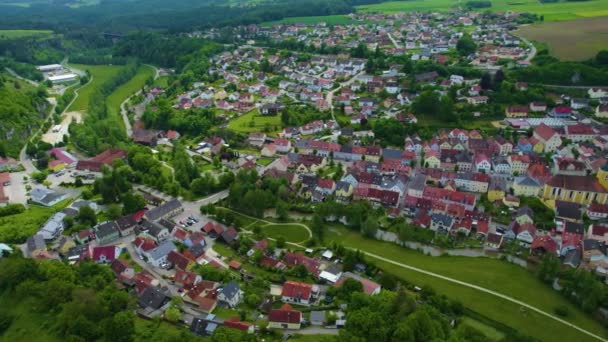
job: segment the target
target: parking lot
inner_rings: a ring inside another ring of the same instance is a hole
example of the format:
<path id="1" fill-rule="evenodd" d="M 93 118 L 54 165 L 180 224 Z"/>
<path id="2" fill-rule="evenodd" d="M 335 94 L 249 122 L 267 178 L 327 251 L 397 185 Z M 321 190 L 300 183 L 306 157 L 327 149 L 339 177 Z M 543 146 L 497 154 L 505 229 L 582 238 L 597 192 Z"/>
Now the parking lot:
<path id="1" fill-rule="evenodd" d="M 46 179 L 51 182 L 51 187 L 58 187 L 62 183 L 73 183 L 76 177 L 80 176 L 83 183 L 86 184 L 92 184 L 95 180 L 97 178 L 101 177 L 101 173 L 89 172 L 76 170 L 72 169 L 64 170 L 59 172 L 51 174 Z"/>
<path id="2" fill-rule="evenodd" d="M 27 203 L 27 196 L 26 185 L 30 183 L 23 180 L 26 175 L 26 172 L 15 172 L 10 174 L 11 183 L 9 186 L 5 186 L 4 189 L 5 195 L 9 197 L 10 203 L 18 203 L 23 204 Z"/>

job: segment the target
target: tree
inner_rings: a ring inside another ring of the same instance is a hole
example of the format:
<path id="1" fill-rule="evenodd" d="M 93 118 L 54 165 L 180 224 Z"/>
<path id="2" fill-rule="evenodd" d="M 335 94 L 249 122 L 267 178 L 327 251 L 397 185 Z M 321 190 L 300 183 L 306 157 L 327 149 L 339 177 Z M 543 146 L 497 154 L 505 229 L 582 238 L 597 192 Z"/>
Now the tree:
<path id="1" fill-rule="evenodd" d="M 324 235 L 324 223 L 323 219 L 320 215 L 316 214 L 315 214 L 312 219 L 311 228 L 313 236 L 319 241 L 323 241 Z"/>
<path id="2" fill-rule="evenodd" d="M 129 192 L 124 194 L 122 198 L 123 208 L 122 210 L 124 215 L 128 215 L 137 211 L 144 208 L 146 204 L 145 200 L 142 195 L 137 193 Z"/>
<path id="3" fill-rule="evenodd" d="M 397 281 L 395 277 L 388 273 L 383 273 L 381 277 L 379 282 L 383 289 L 391 290 L 395 289 L 397 285 Z"/>
<path id="4" fill-rule="evenodd" d="M 369 216 L 363 223 L 361 227 L 361 231 L 364 236 L 368 238 L 375 238 L 379 227 L 377 219 L 371 216 Z"/>
<path id="5" fill-rule="evenodd" d="M 608 65 L 608 50 L 602 50 L 598 52 L 595 59 L 597 64 L 604 65 Z"/>
<path id="6" fill-rule="evenodd" d="M 289 210 L 287 203 L 281 200 L 278 200 L 276 206 L 276 213 L 277 217 L 281 220 L 286 220 L 288 217 L 288 208 Z"/>
<path id="7" fill-rule="evenodd" d="M 487 90 L 491 88 L 492 86 L 492 78 L 490 74 L 486 72 L 486 73 L 483 74 L 480 81 L 480 85 L 482 89 Z"/>
<path id="8" fill-rule="evenodd" d="M 177 322 L 180 318 L 181 317 L 181 313 L 178 307 L 174 306 L 170 306 L 165 312 L 164 315 L 165 319 L 166 319 L 171 322 Z"/>
<path id="9" fill-rule="evenodd" d="M 280 236 L 276 241 L 276 247 L 279 248 L 284 248 L 286 243 L 285 238 L 282 236 Z"/>
<path id="10" fill-rule="evenodd" d="M 119 312 L 112 317 L 108 322 L 104 330 L 105 340 L 109 341 L 128 342 L 133 340 L 135 335 L 135 331 L 134 318 L 132 313 L 125 311 L 123 312 Z"/>
<path id="11" fill-rule="evenodd" d="M 252 293 L 248 295 L 247 296 L 245 300 L 245 301 L 248 306 L 255 309 L 260 302 L 260 297 L 254 293 Z"/>
<path id="12" fill-rule="evenodd" d="M 93 226 L 97 224 L 97 219 L 95 211 L 90 207 L 85 205 L 80 207 L 77 215 L 76 218 L 77 221 L 82 224 L 85 224 L 92 227 Z"/>
<path id="13" fill-rule="evenodd" d="M 116 204 L 109 204 L 107 208 L 106 213 L 109 219 L 114 220 L 115 220 L 121 217 L 122 215 L 122 209 L 120 205 Z"/>
<path id="14" fill-rule="evenodd" d="M 427 90 L 422 92 L 419 96 L 415 98 L 414 102 L 412 104 L 412 108 L 415 114 L 430 115 L 435 115 L 439 112 L 440 106 L 440 101 L 439 96 L 435 91 Z"/>
<path id="15" fill-rule="evenodd" d="M 471 37 L 470 35 L 466 34 L 465 34 L 458 40 L 456 48 L 458 52 L 459 52 L 461 56 L 467 56 L 475 52 L 477 48 L 477 46 L 475 42 Z"/>

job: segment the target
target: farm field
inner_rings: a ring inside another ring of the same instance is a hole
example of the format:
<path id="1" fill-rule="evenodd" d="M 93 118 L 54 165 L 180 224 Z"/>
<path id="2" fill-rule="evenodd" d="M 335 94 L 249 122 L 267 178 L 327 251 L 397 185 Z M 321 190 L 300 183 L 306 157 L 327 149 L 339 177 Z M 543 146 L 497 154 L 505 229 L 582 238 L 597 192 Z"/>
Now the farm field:
<path id="1" fill-rule="evenodd" d="M 296 225 L 288 224 L 272 224 L 268 225 L 261 226 L 261 231 L 269 237 L 275 239 L 282 237 L 288 242 L 300 243 L 305 241 L 310 238 L 309 232 L 304 228 L 300 226 Z"/>
<path id="2" fill-rule="evenodd" d="M 0 30 L 0 40 L 9 39 L 15 39 L 35 36 L 38 37 L 44 37 L 53 34 L 53 31 L 49 30 Z"/>
<path id="3" fill-rule="evenodd" d="M 608 49 L 608 38 L 606 34 L 608 31 L 608 16 L 604 17 L 590 18 L 558 22 L 553 22 L 531 25 L 522 27 L 514 33 L 525 38 L 543 43 L 548 45 L 550 53 L 561 59 L 568 60 L 585 60 L 595 56 L 599 50 Z"/>
<path id="4" fill-rule="evenodd" d="M 372 253 L 393 260 L 415 266 L 419 268 L 490 289 L 525 302 L 549 313 L 559 306 L 568 307 L 569 315 L 566 320 L 601 336 L 606 337 L 608 333 L 600 324 L 594 321 L 556 292 L 535 278 L 529 271 L 496 259 L 486 258 L 452 257 L 430 257 L 415 251 L 402 248 L 394 244 L 365 239 L 357 232 L 350 231 L 340 226 L 333 226 L 325 239 L 325 244 L 330 244 L 332 240 L 349 247 Z M 529 335 L 544 341 L 565 340 L 575 340 L 580 341 L 593 339 L 561 323 L 498 297 L 411 270 L 383 261 L 368 257 L 379 267 L 417 286 L 428 285 L 440 293 L 464 303 L 471 309 L 493 320 L 503 323 Z M 534 326 L 529 324 L 535 322 Z"/>
<path id="5" fill-rule="evenodd" d="M 116 90 L 109 95 L 106 101 L 109 115 L 120 115 L 120 107 L 121 103 L 134 93 L 143 88 L 146 82 L 149 78 L 154 77 L 154 69 L 149 66 L 143 65 L 138 68 L 136 75 L 127 82 L 118 87 Z"/>
<path id="6" fill-rule="evenodd" d="M 74 68 L 85 71 L 88 70 L 91 74 L 93 78 L 92 81 L 83 87 L 78 91 L 79 95 L 69 108 L 66 111 L 82 111 L 87 109 L 90 97 L 99 86 L 122 70 L 123 66 L 88 65 L 76 64 L 69 64 Z"/>
<path id="7" fill-rule="evenodd" d="M 608 16 L 608 0 L 595 0 L 580 2 L 568 2 L 562 1 L 554 3 L 542 3 L 536 0 L 520 0 L 516 1 L 506 0 L 492 0 L 492 8 L 483 8 L 478 11 L 484 11 L 488 9 L 494 11 L 504 11 L 529 12 L 544 16 L 544 21 L 562 21 L 580 18 Z M 402 11 L 448 11 L 460 2 L 454 0 L 415 0 L 411 1 L 397 1 L 368 5 L 359 6 L 357 10 L 365 12 L 379 12 L 392 13 Z"/>
<path id="8" fill-rule="evenodd" d="M 282 129 L 282 125 L 280 116 L 262 116 L 258 114 L 258 110 L 255 109 L 233 120 L 228 124 L 228 128 L 242 133 L 261 132 L 270 131 L 275 133 Z M 253 125 L 251 125 L 252 119 L 253 121 Z"/>

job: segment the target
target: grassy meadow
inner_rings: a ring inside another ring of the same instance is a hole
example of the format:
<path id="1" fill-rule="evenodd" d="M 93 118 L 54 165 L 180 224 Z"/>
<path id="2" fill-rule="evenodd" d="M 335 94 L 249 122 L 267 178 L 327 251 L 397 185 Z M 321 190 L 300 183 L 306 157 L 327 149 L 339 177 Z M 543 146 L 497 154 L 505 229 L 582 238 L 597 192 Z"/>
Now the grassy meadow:
<path id="1" fill-rule="evenodd" d="M 608 336 L 608 331 L 552 289 L 535 278 L 533 274 L 522 268 L 496 259 L 486 258 L 454 257 L 430 257 L 416 251 L 402 248 L 394 244 L 365 239 L 357 232 L 350 231 L 340 226 L 333 226 L 325 239 L 326 245 L 336 241 L 347 247 L 355 248 L 399 262 L 415 266 L 419 268 L 490 289 L 528 303 L 550 314 L 559 306 L 568 307 L 569 315 L 566 320 L 603 337 Z M 501 322 L 526 334 L 544 341 L 571 340 L 582 341 L 590 341 L 594 339 L 552 319 L 490 294 L 449 282 L 383 261 L 367 257 L 379 267 L 417 286 L 429 285 L 439 293 L 460 301 L 467 307 L 495 321 Z"/>
<path id="2" fill-rule="evenodd" d="M 118 87 L 115 91 L 110 94 L 107 99 L 108 115 L 120 115 L 120 106 L 129 96 L 142 89 L 148 79 L 154 76 L 154 69 L 149 66 L 143 65 L 138 68 L 136 75 L 127 82 Z"/>
<path id="3" fill-rule="evenodd" d="M 267 236 L 274 239 L 278 239 L 279 237 L 283 237 L 287 242 L 300 243 L 304 242 L 310 238 L 309 232 L 304 228 L 298 225 L 293 225 L 288 223 L 286 224 L 276 224 L 266 225 L 261 227 L 262 232 Z"/>
<path id="4" fill-rule="evenodd" d="M 85 71 L 87 70 L 91 73 L 92 79 L 90 82 L 78 90 L 78 97 L 66 111 L 82 111 L 87 110 L 90 98 L 95 91 L 106 81 L 121 71 L 125 66 L 88 65 L 76 64 L 69 64 L 73 68 Z"/>
<path id="5" fill-rule="evenodd" d="M 52 35 L 54 31 L 48 30 L 0 30 L 0 40 L 11 39 L 16 39 L 30 37 L 44 37 Z"/>
<path id="6" fill-rule="evenodd" d="M 281 117 L 279 115 L 273 116 L 261 116 L 256 108 L 248 113 L 244 114 L 228 123 L 228 128 L 241 133 L 262 132 L 266 131 L 267 127 L 271 131 L 270 135 L 274 135 L 272 132 L 277 133 L 282 127 Z"/>

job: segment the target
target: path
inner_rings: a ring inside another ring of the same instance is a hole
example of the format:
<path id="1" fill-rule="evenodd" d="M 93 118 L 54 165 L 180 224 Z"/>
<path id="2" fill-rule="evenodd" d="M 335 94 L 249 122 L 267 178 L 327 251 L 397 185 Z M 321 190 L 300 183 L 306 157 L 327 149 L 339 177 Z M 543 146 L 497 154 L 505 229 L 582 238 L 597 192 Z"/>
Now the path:
<path id="1" fill-rule="evenodd" d="M 120 110 L 123 121 L 126 129 L 127 137 L 131 137 L 133 133 L 132 126 L 128 117 L 128 111 L 126 105 L 132 97 L 137 96 L 142 93 L 141 89 L 136 92 L 132 94 L 123 101 L 120 106 Z M 155 73 L 154 80 L 156 80 L 159 76 L 159 69 L 152 65 L 146 64 L 142 64 L 149 67 L 153 69 Z"/>
<path id="2" fill-rule="evenodd" d="M 525 61 L 529 63 L 530 63 L 537 53 L 537 50 L 535 46 L 530 41 L 525 38 L 521 37 L 519 37 L 521 40 L 529 46 L 531 50 L 527 57 L 523 60 Z"/>
<path id="3" fill-rule="evenodd" d="M 395 48 L 400 49 L 401 47 L 398 43 L 393 37 L 390 32 L 387 32 L 387 34 L 389 38 L 395 47 Z"/>
<path id="4" fill-rule="evenodd" d="M 490 290 L 486 288 L 462 281 L 448 277 L 412 266 L 391 260 L 378 255 L 360 250 L 360 251 L 366 255 L 388 263 L 434 277 L 450 282 L 477 290 L 486 293 L 493 295 L 521 306 L 536 312 L 544 316 L 548 317 L 577 330 L 587 335 L 602 341 L 606 341 L 607 340 L 591 332 L 577 326 L 556 316 L 555 316 L 526 303 L 498 292 Z M 355 250 L 353 248 L 347 247 L 347 248 Z"/>
<path id="5" fill-rule="evenodd" d="M 35 81 L 25 78 L 19 75 L 13 70 L 7 67 L 5 67 L 5 70 L 12 76 L 16 78 L 26 82 L 30 84 L 35 87 L 39 87 L 39 83 Z"/>
<path id="6" fill-rule="evenodd" d="M 433 277 L 446 281 L 471 288 L 481 292 L 487 293 L 529 309 L 549 318 L 553 319 L 578 331 L 601 341 L 608 341 L 602 337 L 558 317 L 544 311 L 524 302 L 495 291 L 473 284 L 462 281 L 418 268 L 410 265 L 395 261 L 361 249 L 356 249 L 368 256 L 391 264 L 417 272 Z M 287 242 L 287 244 L 301 248 L 307 248 L 307 247 L 298 243 Z M 250 216 L 237 212 L 239 214 L 252 219 L 257 219 Z M 349 249 L 355 250 L 355 248 L 344 246 Z M 300 223 L 299 225 L 306 226 Z M 264 222 L 266 220 L 259 220 Z"/>
<path id="7" fill-rule="evenodd" d="M 333 97 L 335 93 L 343 87 L 351 84 L 361 75 L 365 73 L 365 69 L 349 79 L 348 81 L 342 83 L 337 87 L 328 92 L 326 96 L 326 100 L 330 107 L 332 118 L 335 122 L 336 121 L 334 113 Z"/>

